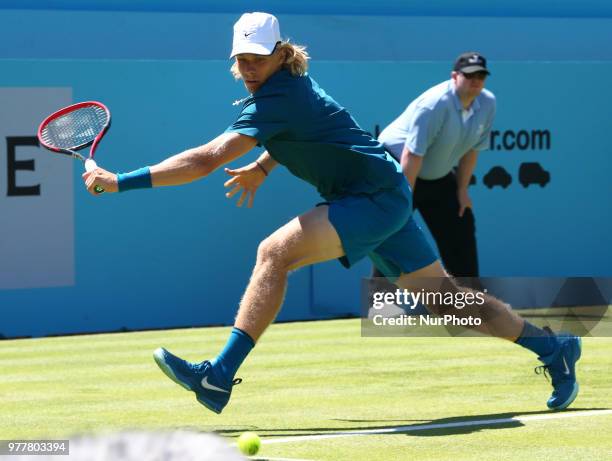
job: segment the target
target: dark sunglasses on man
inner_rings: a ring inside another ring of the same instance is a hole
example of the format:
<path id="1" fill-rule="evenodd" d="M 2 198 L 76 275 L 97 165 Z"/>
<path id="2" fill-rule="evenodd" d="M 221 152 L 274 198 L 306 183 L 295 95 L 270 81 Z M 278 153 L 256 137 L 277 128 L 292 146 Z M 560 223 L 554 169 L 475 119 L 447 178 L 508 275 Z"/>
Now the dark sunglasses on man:
<path id="1" fill-rule="evenodd" d="M 475 78 L 479 80 L 484 80 L 488 77 L 488 73 L 483 71 L 479 71 L 479 72 L 468 73 L 464 73 L 462 72 L 463 75 L 466 79 L 471 80 Z"/>

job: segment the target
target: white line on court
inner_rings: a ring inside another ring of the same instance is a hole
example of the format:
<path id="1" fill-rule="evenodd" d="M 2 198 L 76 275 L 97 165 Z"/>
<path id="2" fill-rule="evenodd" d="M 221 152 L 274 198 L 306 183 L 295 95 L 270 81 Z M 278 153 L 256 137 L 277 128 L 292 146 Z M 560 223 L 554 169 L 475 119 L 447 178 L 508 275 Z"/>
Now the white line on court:
<path id="1" fill-rule="evenodd" d="M 381 434 L 406 433 L 427 430 L 479 426 L 485 426 L 518 422 L 524 422 L 568 418 L 594 416 L 612 415 L 612 409 L 602 410 L 573 411 L 535 415 L 518 416 L 509 418 L 474 420 L 462 421 L 447 423 L 401 426 L 379 429 L 346 431 L 317 435 L 301 435 L 272 439 L 263 439 L 261 443 L 266 445 L 326 439 Z"/>
<path id="2" fill-rule="evenodd" d="M 314 461 L 312 460 L 298 459 L 292 458 L 288 458 L 268 457 L 252 457 L 247 459 L 254 461 Z"/>

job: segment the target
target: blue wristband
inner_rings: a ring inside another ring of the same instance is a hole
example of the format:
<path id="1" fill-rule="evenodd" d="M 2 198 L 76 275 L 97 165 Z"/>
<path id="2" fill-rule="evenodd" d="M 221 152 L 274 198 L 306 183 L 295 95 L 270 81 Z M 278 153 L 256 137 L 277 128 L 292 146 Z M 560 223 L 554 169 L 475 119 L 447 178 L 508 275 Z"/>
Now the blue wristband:
<path id="1" fill-rule="evenodd" d="M 134 189 L 151 188 L 152 184 L 151 176 L 149 167 L 147 166 L 128 173 L 120 173 L 117 175 L 119 192 L 122 192 Z"/>

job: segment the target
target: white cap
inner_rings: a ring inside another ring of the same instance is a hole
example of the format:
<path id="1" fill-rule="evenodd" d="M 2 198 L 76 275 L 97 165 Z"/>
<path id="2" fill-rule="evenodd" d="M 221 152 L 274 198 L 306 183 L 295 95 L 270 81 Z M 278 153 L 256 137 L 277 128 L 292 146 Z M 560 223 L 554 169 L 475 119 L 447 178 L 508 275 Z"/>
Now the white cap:
<path id="1" fill-rule="evenodd" d="M 230 58 L 243 53 L 249 53 L 263 55 L 271 55 L 277 43 L 281 40 L 280 35 L 279 24 L 277 18 L 271 14 L 259 12 L 244 13 L 234 25 L 233 45 Z"/>

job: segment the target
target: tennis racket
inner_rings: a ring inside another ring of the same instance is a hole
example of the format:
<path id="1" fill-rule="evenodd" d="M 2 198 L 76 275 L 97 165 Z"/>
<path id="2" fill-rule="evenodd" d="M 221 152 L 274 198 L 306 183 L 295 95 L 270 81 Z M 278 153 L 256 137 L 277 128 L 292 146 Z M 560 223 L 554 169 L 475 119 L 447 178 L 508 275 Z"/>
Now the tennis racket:
<path id="1" fill-rule="evenodd" d="M 41 145 L 50 151 L 67 155 L 82 161 L 87 172 L 92 171 L 98 167 L 93 157 L 100 141 L 110 127 L 111 117 L 108 109 L 102 102 L 88 101 L 71 105 L 57 111 L 49 116 L 40 124 L 37 135 Z M 91 146 L 88 158 L 75 151 Z M 99 186 L 95 186 L 95 193 L 103 193 L 104 189 Z"/>

